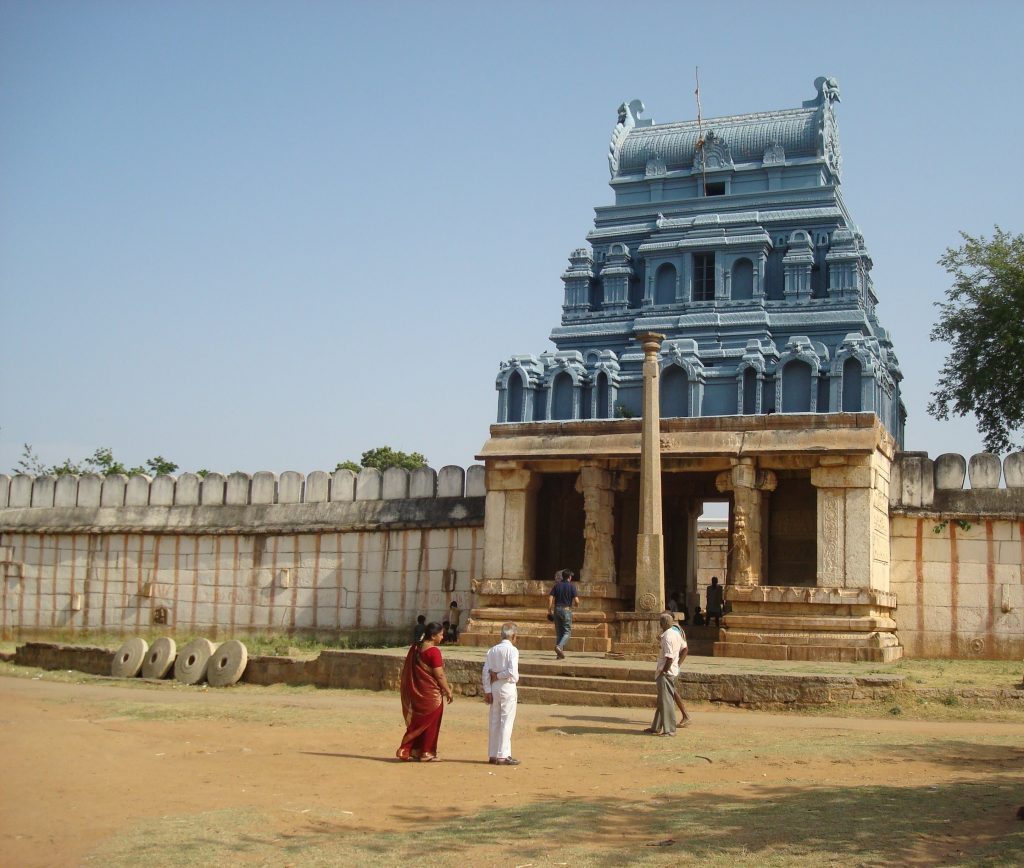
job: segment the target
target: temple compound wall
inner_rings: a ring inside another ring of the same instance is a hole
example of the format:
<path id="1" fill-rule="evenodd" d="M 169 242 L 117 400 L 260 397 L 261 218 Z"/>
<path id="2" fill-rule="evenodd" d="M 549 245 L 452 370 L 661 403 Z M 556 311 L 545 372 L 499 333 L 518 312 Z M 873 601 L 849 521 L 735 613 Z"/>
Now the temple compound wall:
<path id="1" fill-rule="evenodd" d="M 896 614 L 899 636 L 908 657 L 1020 659 L 1024 651 L 1024 453 L 1009 454 L 1001 464 L 997 455 L 977 454 L 968 461 L 959 454 L 943 454 L 932 460 L 924 453 L 905 452 L 894 463 L 890 502 L 891 516 L 891 586 L 899 602 Z M 967 477 L 971 487 L 963 487 Z"/>
<path id="2" fill-rule="evenodd" d="M 313 473 L 246 473 L 167 476 L 0 477 L 0 629 L 5 636 L 72 630 L 122 633 L 166 629 L 181 633 L 232 634 L 406 630 L 420 612 L 439 620 L 453 598 L 466 608 L 472 605 L 471 586 L 482 567 L 483 467 L 440 469 Z"/>

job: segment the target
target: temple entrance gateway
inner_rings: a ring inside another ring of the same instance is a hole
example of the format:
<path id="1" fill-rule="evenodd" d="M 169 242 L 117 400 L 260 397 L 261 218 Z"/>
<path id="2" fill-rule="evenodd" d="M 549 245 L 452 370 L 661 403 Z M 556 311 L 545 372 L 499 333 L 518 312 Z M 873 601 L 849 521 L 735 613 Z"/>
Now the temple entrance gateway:
<path id="1" fill-rule="evenodd" d="M 499 366 L 497 420 L 479 456 L 486 468 L 484 568 L 465 641 L 489 642 L 499 619 L 518 620 L 522 647 L 553 645 L 544 601 L 556 568 L 578 570 L 584 604 L 569 649 L 649 655 L 667 594 L 684 593 L 690 609 L 698 603 L 697 524 L 704 502 L 727 503 L 722 577 L 728 610 L 714 644 L 714 654 L 789 659 L 888 660 L 900 656 L 889 586 L 889 477 L 892 460 L 903 439 L 902 377 L 889 334 L 879 323 L 870 255 L 842 200 L 836 81 L 823 75 L 815 81 L 816 96 L 792 109 L 659 125 L 646 119 L 639 99 L 620 105 L 607 154 L 616 204 L 599 208 L 586 246 L 573 250 L 565 273 L 561 323 L 550 333 L 555 350 L 512 357 Z"/>

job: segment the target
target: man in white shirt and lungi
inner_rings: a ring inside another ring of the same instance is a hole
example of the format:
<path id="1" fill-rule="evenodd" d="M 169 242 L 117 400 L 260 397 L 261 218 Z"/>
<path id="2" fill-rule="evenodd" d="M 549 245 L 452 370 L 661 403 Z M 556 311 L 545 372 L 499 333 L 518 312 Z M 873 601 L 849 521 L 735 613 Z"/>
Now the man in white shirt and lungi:
<path id="1" fill-rule="evenodd" d="M 679 672 L 679 664 L 687 655 L 687 643 L 682 633 L 675 624 L 673 614 L 665 613 L 660 616 L 659 622 L 662 632 L 660 636 L 660 654 L 656 672 L 657 696 L 657 708 L 652 724 L 645 732 L 653 735 L 668 736 L 676 736 L 676 677 Z M 680 702 L 680 709 L 683 714 L 683 726 L 687 726 L 690 720 Z"/>
<path id="2" fill-rule="evenodd" d="M 511 736 L 517 708 L 517 692 L 519 651 L 515 646 L 518 625 L 508 622 L 501 627 L 501 641 L 487 652 L 482 672 L 482 680 L 485 700 L 489 707 L 489 763 L 500 765 L 519 765 L 520 761 L 511 757 Z"/>

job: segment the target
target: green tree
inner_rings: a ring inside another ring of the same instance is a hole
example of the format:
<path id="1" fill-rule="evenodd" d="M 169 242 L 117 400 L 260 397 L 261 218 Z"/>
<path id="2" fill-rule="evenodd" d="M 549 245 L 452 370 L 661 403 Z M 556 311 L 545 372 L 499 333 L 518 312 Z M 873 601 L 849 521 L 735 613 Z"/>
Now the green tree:
<path id="1" fill-rule="evenodd" d="M 151 476 L 174 473 L 179 466 L 159 455 L 147 460 L 143 466 L 128 467 L 115 459 L 111 447 L 101 447 L 95 450 L 93 455 L 80 462 L 73 462 L 67 457 L 62 463 L 50 466 L 45 465 L 36 454 L 31 444 L 26 443 L 15 471 L 35 475 L 81 475 L 87 473 L 96 473 L 102 475 L 124 474 L 129 476 L 143 474 Z"/>
<path id="2" fill-rule="evenodd" d="M 936 302 L 941 314 L 930 334 L 932 340 L 948 342 L 951 346 L 927 411 L 938 420 L 974 413 L 987 450 L 999 453 L 1022 447 L 1021 431 L 1024 427 L 1024 235 L 1013 235 L 996 226 L 992 240 L 960 232 L 964 245 L 948 249 L 938 261 L 953 277 L 953 286 L 947 290 L 945 302 Z"/>
<path id="3" fill-rule="evenodd" d="M 410 470 L 429 466 L 425 456 L 417 452 L 407 453 L 395 450 L 388 446 L 372 448 L 362 453 L 360 464 L 350 460 L 338 463 L 335 470 L 348 469 L 357 473 L 363 468 L 371 467 L 383 471 L 391 467 L 399 467 Z"/>

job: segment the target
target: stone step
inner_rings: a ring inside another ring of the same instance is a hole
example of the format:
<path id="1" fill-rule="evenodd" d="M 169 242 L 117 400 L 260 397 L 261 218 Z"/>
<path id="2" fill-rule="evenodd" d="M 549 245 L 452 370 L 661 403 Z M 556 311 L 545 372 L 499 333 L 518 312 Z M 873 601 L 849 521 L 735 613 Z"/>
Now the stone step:
<path id="1" fill-rule="evenodd" d="M 578 635 L 575 629 L 565 649 L 570 653 L 594 652 L 607 653 L 612 650 L 611 639 L 605 636 L 596 636 Z M 489 630 L 468 630 L 459 634 L 459 645 L 488 648 L 497 643 L 500 633 L 500 624 Z M 553 650 L 555 642 L 553 629 L 549 629 L 542 634 L 535 634 L 524 632 L 518 633 L 517 646 L 522 650 L 550 650 L 554 656 Z"/>
<path id="2" fill-rule="evenodd" d="M 599 693 L 576 690 L 571 690 L 549 687 L 536 687 L 527 685 L 519 687 L 518 694 L 519 701 L 529 704 L 563 705 L 609 707 L 653 708 L 657 696 L 626 693 Z"/>
<path id="3" fill-rule="evenodd" d="M 641 695 L 648 698 L 656 696 L 656 687 L 653 677 L 653 667 L 645 681 L 584 677 L 571 677 L 525 674 L 521 673 L 520 689 L 527 687 L 531 688 L 581 692 L 601 695 Z"/>
<path id="4" fill-rule="evenodd" d="M 857 662 L 890 663 L 903 657 L 903 646 L 870 647 L 866 645 L 855 645 L 769 644 L 753 642 L 721 641 L 714 644 L 714 657 L 734 657 L 750 659 L 793 661 Z"/>

